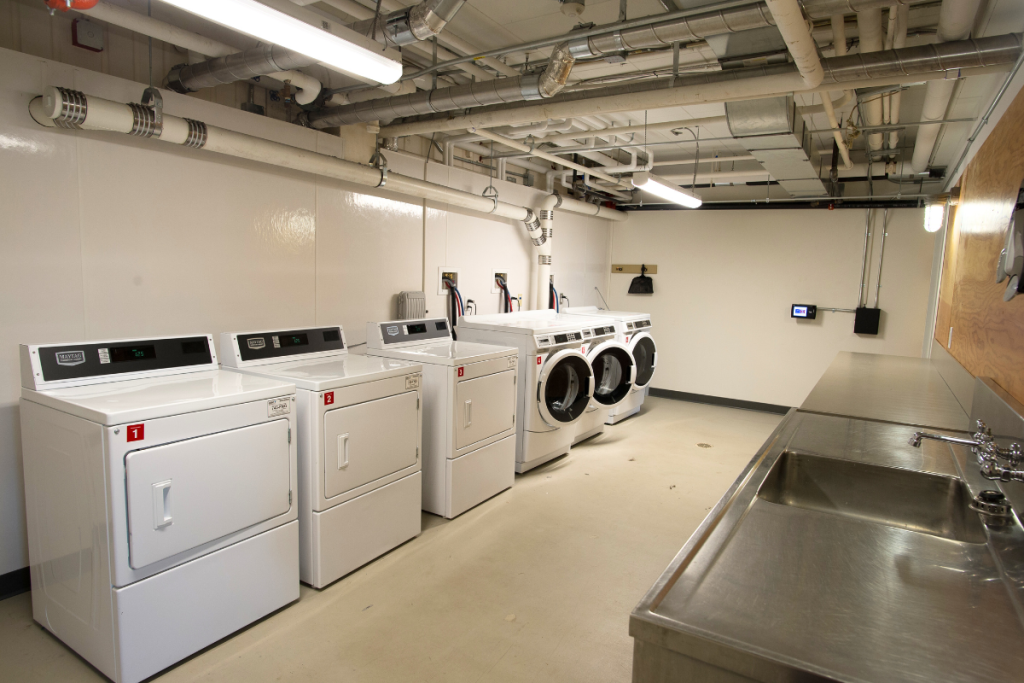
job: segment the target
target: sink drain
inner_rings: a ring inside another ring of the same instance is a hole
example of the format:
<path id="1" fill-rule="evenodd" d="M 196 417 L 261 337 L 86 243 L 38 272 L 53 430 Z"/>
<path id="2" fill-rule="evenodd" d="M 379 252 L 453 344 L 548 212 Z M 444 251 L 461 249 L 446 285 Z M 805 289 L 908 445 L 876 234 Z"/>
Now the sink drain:
<path id="1" fill-rule="evenodd" d="M 700 448 L 709 449 L 707 448 L 712 448 L 712 444 L 705 443 L 701 442 L 703 443 L 697 443 L 696 445 Z"/>

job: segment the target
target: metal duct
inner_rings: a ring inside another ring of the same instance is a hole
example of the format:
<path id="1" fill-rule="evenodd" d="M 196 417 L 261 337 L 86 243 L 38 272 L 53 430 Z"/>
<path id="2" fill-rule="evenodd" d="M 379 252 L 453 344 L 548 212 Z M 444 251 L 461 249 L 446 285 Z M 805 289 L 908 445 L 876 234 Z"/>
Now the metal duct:
<path id="1" fill-rule="evenodd" d="M 652 79 L 598 89 L 561 94 L 542 103 L 518 103 L 494 106 L 457 116 L 438 116 L 390 124 L 382 133 L 391 136 L 402 136 L 475 127 L 490 127 L 560 117 L 685 105 L 700 102 L 721 102 L 770 96 L 803 90 L 802 77 L 792 64 L 737 69 L 668 79 Z M 868 82 L 894 76 L 906 79 L 918 75 L 941 73 L 942 69 L 967 68 L 980 65 L 1001 66 L 1015 63 L 1021 48 L 1021 34 L 1009 34 L 973 40 L 823 59 L 824 78 L 818 90 L 837 90 L 836 84 Z"/>
<path id="2" fill-rule="evenodd" d="M 317 61 L 306 55 L 274 45 L 262 45 L 246 51 L 193 64 L 176 66 L 168 73 L 168 87 L 180 93 L 185 93 L 274 73 L 312 66 Z M 373 18 L 352 24 L 348 28 L 367 35 L 373 35 L 372 24 L 377 21 L 376 41 L 385 45 L 406 45 L 436 36 L 467 0 L 424 0 L 413 7 L 382 17 Z"/>
<path id="3" fill-rule="evenodd" d="M 426 40 L 438 35 L 464 4 L 467 0 L 425 0 L 415 6 L 355 23 L 348 28 L 367 36 L 375 35 L 378 42 L 400 46 Z M 372 27 L 376 21 L 377 26 L 375 32 Z"/>
<path id="4" fill-rule="evenodd" d="M 565 42 L 554 47 L 548 66 L 543 73 L 467 84 L 389 98 L 383 98 L 311 112 L 305 115 L 307 124 L 315 128 L 324 128 L 362 122 L 387 121 L 406 116 L 438 113 L 489 105 L 550 98 L 559 93 L 565 85 L 575 60 Z"/>
<path id="5" fill-rule="evenodd" d="M 275 45 L 262 45 L 245 51 L 189 65 L 180 65 L 173 68 L 168 75 L 168 87 L 180 93 L 193 92 L 200 89 L 248 79 L 258 76 L 310 66 L 315 63 L 310 57 Z"/>

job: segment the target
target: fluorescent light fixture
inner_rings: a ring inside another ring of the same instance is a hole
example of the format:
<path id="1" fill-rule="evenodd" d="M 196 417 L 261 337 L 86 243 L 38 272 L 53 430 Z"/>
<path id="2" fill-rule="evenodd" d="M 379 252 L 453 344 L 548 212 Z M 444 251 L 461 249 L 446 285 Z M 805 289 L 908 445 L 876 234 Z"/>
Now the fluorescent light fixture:
<path id="1" fill-rule="evenodd" d="M 648 172 L 634 173 L 632 177 L 633 186 L 667 200 L 688 208 L 698 208 L 703 204 L 699 195 L 691 191 L 685 190 L 666 179 Z"/>
<path id="2" fill-rule="evenodd" d="M 924 217 L 924 227 L 927 232 L 933 233 L 938 231 L 942 228 L 944 220 L 946 208 L 945 203 L 931 203 L 926 206 Z"/>
<path id="3" fill-rule="evenodd" d="M 308 56 L 319 63 L 384 84 L 395 83 L 403 74 L 401 63 L 356 44 L 253 0 L 162 0 L 166 3 L 213 22 L 240 32 L 262 41 L 280 46 Z"/>

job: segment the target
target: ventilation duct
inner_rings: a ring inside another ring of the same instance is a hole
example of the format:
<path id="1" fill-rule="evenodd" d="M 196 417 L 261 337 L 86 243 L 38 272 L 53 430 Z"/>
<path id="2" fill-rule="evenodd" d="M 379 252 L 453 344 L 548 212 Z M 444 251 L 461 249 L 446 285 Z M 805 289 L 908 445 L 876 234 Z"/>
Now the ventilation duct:
<path id="1" fill-rule="evenodd" d="M 193 64 L 176 66 L 168 74 L 168 86 L 181 94 L 282 71 L 292 70 L 312 66 L 316 61 L 301 53 L 273 45 L 261 45 L 246 51 Z M 387 46 L 408 44 L 435 37 L 459 10 L 466 0 L 424 0 L 413 7 L 382 17 L 373 18 L 352 24 L 348 28 L 365 35 L 375 35 L 375 40 Z M 378 29 L 375 33 L 371 26 L 378 21 Z"/>
<path id="2" fill-rule="evenodd" d="M 375 99 L 355 104 L 329 108 L 306 114 L 306 123 L 315 128 L 324 128 L 363 122 L 387 121 L 406 116 L 438 113 L 481 106 L 550 98 L 559 93 L 565 85 L 575 60 L 569 51 L 567 42 L 554 46 L 547 68 L 540 74 L 493 80 L 387 98 Z"/>
<path id="3" fill-rule="evenodd" d="M 736 139 L 792 197 L 805 197 L 826 196 L 827 192 L 818 175 L 812 156 L 810 141 L 803 118 L 797 115 L 796 106 L 792 96 L 782 96 L 772 98 L 727 102 L 725 106 L 728 125 L 731 133 Z"/>

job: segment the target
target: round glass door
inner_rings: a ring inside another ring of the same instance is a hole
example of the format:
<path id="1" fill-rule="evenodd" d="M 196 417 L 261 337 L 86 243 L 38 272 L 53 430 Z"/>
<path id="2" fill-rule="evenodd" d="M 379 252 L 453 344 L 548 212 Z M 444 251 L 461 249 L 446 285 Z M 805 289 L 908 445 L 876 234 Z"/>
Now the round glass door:
<path id="1" fill-rule="evenodd" d="M 649 383 L 653 376 L 655 370 L 656 360 L 656 346 L 652 338 L 645 333 L 635 337 L 631 345 L 633 358 L 636 364 L 636 378 L 635 383 L 637 387 L 644 387 Z"/>
<path id="2" fill-rule="evenodd" d="M 590 364 L 584 356 L 576 351 L 564 350 L 556 353 L 546 362 L 541 374 L 539 392 L 539 409 L 545 421 L 552 426 L 562 426 L 573 423 L 583 415 L 593 393 L 593 371 Z"/>
<path id="3" fill-rule="evenodd" d="M 609 341 L 601 344 L 588 354 L 593 370 L 595 379 L 594 400 L 604 406 L 614 407 L 628 396 L 632 388 L 636 372 L 636 364 L 628 349 L 618 343 Z"/>

